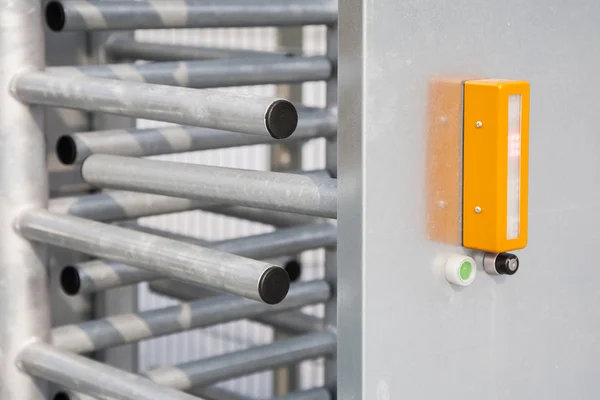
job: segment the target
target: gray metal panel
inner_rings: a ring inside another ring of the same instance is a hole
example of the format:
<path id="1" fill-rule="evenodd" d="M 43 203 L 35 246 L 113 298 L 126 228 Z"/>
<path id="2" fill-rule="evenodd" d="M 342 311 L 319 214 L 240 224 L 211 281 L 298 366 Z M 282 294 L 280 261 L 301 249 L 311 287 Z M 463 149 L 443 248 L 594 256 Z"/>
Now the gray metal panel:
<path id="1" fill-rule="evenodd" d="M 600 219 L 600 141 L 597 134 L 600 48 L 596 42 L 599 32 L 600 2 L 589 0 L 568 3 L 560 0 L 448 1 L 349 0 L 340 2 L 340 112 L 340 232 L 339 331 L 340 399 L 366 399 L 584 399 L 599 398 L 600 388 L 597 384 L 600 318 L 598 307 L 600 271 L 595 265 Z M 433 261 L 448 250 L 458 250 L 428 241 L 425 215 L 427 111 L 427 81 L 437 76 L 475 76 L 523 79 L 531 81 L 530 244 L 520 253 L 521 269 L 513 278 L 491 277 L 480 269 L 473 285 L 459 290 L 448 285 Z"/>

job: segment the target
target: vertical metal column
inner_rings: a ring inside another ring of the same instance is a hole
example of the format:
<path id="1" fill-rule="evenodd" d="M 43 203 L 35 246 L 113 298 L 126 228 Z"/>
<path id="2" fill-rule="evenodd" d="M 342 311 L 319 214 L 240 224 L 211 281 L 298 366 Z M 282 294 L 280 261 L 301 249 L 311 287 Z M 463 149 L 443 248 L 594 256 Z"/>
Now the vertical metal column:
<path id="1" fill-rule="evenodd" d="M 298 170 L 302 169 L 302 142 L 295 143 L 291 143 L 277 143 L 271 146 L 271 171 Z M 291 365 L 279 368 L 274 371 L 274 395 L 281 396 L 299 390 L 300 370 L 299 365 Z M 278 38 L 279 51 L 286 52 L 298 55 L 302 55 L 303 41 L 303 27 L 284 27 L 277 30 Z M 294 85 L 281 85 L 277 87 L 277 97 L 288 99 L 301 105 L 303 98 L 303 89 L 302 84 L 296 84 Z M 286 335 L 284 332 L 274 331 L 274 340 L 285 339 Z"/>
<path id="2" fill-rule="evenodd" d="M 333 69 L 332 78 L 327 81 L 327 89 L 326 94 L 327 108 L 331 110 L 337 117 L 338 99 L 338 82 L 337 78 L 338 52 L 338 25 L 331 25 L 327 27 L 327 55 L 331 60 Z M 325 280 L 332 286 L 332 297 L 329 302 L 325 303 L 325 326 L 337 328 L 337 248 L 326 248 L 325 259 Z M 337 356 L 328 356 L 325 360 L 325 380 L 324 384 L 333 394 L 333 399 L 337 398 Z M 337 178 L 337 166 L 338 162 L 337 151 L 337 135 L 333 138 L 328 138 L 326 145 L 326 167 L 332 177 Z"/>
<path id="3" fill-rule="evenodd" d="M 138 311 L 138 295 L 137 284 L 124 287 L 118 288 L 99 293 L 94 296 L 94 312 L 96 319 L 116 314 Z M 96 354 L 96 358 L 110 365 L 132 372 L 138 372 L 138 344 L 134 343 L 104 350 Z M 137 119 L 94 112 L 91 116 L 91 129 L 96 130 L 135 128 Z M 89 32 L 88 37 L 90 58 L 97 64 L 103 64 L 111 61 L 109 56 L 105 52 L 104 48 L 109 38 L 115 32 Z M 134 32 L 120 32 L 121 37 L 128 38 L 134 38 Z"/>
<path id="4" fill-rule="evenodd" d="M 13 224 L 17 216 L 28 208 L 46 208 L 48 197 L 48 183 L 43 125 L 43 110 L 38 107 L 30 107 L 17 101 L 10 93 L 11 80 L 15 74 L 29 70 L 38 70 L 43 67 L 44 45 L 39 0 L 0 0 L 0 167 L 0 276 L 0 398 L 4 400 L 46 400 L 46 383 L 37 382 L 17 368 L 16 358 L 21 349 L 29 342 L 36 340 L 46 340 L 50 325 L 49 299 L 47 289 L 46 252 L 45 246 L 31 243 L 16 234 Z"/>

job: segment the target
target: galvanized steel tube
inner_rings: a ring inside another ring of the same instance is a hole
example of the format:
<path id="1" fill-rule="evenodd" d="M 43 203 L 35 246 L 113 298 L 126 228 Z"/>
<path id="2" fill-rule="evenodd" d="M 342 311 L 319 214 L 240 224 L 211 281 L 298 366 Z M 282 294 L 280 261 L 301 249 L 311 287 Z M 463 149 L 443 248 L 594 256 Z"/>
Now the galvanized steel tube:
<path id="1" fill-rule="evenodd" d="M 178 45 L 170 43 L 158 43 L 138 41 L 121 35 L 115 34 L 109 38 L 104 46 L 104 51 L 111 60 L 138 60 L 170 62 L 168 61 L 197 60 L 230 59 L 241 58 L 275 58 L 292 56 L 288 53 L 272 52 L 254 50 L 195 46 Z"/>
<path id="2" fill-rule="evenodd" d="M 332 24 L 337 22 L 337 2 L 329 0 L 200 0 L 174 1 L 142 1 L 128 2 L 92 0 L 58 0 L 47 3 L 45 12 L 47 25 L 55 31 L 134 30 L 138 29 L 236 27 L 275 26 L 290 26 Z"/>
<path id="3" fill-rule="evenodd" d="M 10 94 L 10 82 L 16 73 L 42 69 L 44 61 L 44 44 L 39 0 L 0 0 L 0 234 L 0 399 L 5 400 L 46 400 L 47 390 L 45 383 L 36 382 L 17 368 L 16 360 L 18 352 L 26 343 L 35 340 L 45 340 L 50 328 L 50 318 L 45 245 L 31 243 L 19 235 L 14 229 L 13 223 L 20 213 L 30 208 L 45 208 L 47 203 L 48 183 L 43 125 L 43 110 L 22 104 Z"/>
<path id="4" fill-rule="evenodd" d="M 205 89 L 193 89 L 145 83 L 77 76 L 64 76 L 38 72 L 22 74 L 14 78 L 11 87 L 12 93 L 19 99 L 26 103 L 77 109 L 140 118 L 260 135 L 269 135 L 277 139 L 287 138 L 295 131 L 298 120 L 298 114 L 295 108 L 289 101 L 252 95 L 234 94 Z"/>
<path id="5" fill-rule="evenodd" d="M 270 326 L 287 334 L 300 334 L 323 331 L 325 328 L 323 319 L 309 315 L 299 311 L 290 311 L 281 313 L 261 315 L 250 319 Z M 165 279 L 151 282 L 149 286 L 153 292 L 185 301 L 191 301 L 214 296 L 219 294 L 211 290 L 203 288 L 199 288 L 195 286 L 174 280 Z"/>
<path id="6" fill-rule="evenodd" d="M 335 245 L 337 240 L 337 228 L 330 223 L 317 223 L 313 224 L 281 229 L 268 233 L 214 242 L 208 242 L 188 237 L 183 238 L 179 236 L 172 238 L 223 252 L 256 259 L 264 259 L 299 253 L 303 251 L 323 247 L 330 247 Z M 95 293 L 117 287 L 124 286 L 149 280 L 159 279 L 164 276 L 154 272 L 115 262 L 100 260 L 92 260 L 64 267 L 61 273 L 61 283 L 63 290 L 70 295 Z"/>
<path id="7" fill-rule="evenodd" d="M 140 267 L 173 278 L 206 286 L 218 290 L 273 304 L 281 301 L 285 296 L 289 287 L 289 277 L 284 269 L 267 263 L 209 249 L 174 240 L 75 217 L 55 214 L 44 210 L 33 210 L 22 214 L 17 222 L 17 228 L 22 235 L 29 239 Z"/>
<path id="8" fill-rule="evenodd" d="M 336 349 L 336 336 L 331 333 L 322 332 L 309 334 L 279 341 L 267 345 L 254 347 L 249 349 L 217 356 L 172 367 L 159 368 L 149 371 L 146 375 L 153 381 L 159 384 L 181 390 L 188 390 L 195 386 L 206 386 L 221 381 L 269 369 L 275 367 L 335 353 Z"/>
<path id="9" fill-rule="evenodd" d="M 108 397 L 115 400 L 198 400 L 194 396 L 154 383 L 145 378 L 107 365 L 54 347 L 43 343 L 33 343 L 26 346 L 19 354 L 19 364 L 25 373 L 56 383 L 66 388 L 104 399 Z"/>
<path id="10" fill-rule="evenodd" d="M 301 175 L 178 163 L 98 154 L 94 154 L 86 159 L 82 166 L 82 178 L 88 183 L 101 187 L 121 189 L 214 201 L 230 204 L 330 218 L 337 218 L 337 179 L 319 179 Z"/>
<path id="11" fill-rule="evenodd" d="M 328 300 L 331 296 L 329 285 L 322 281 L 293 283 L 286 299 L 275 306 L 231 295 L 222 295 L 169 307 L 132 314 L 126 314 L 54 328 L 52 332 L 52 343 L 61 349 L 78 353 L 85 353 L 173 333 L 219 324 L 245 318 L 250 318 L 269 313 L 275 313 L 300 308 L 307 305 L 320 303 Z"/>
<path id="12" fill-rule="evenodd" d="M 62 136 L 57 143 L 56 152 L 60 161 L 65 164 L 80 164 L 89 156 L 96 153 L 138 157 L 225 148 L 250 145 L 276 143 L 277 139 L 264 135 L 251 135 L 205 128 L 181 126 L 144 129 L 121 129 L 74 133 Z M 335 137 L 337 127 L 337 117 L 328 110 L 300 108 L 297 129 L 285 142 L 305 141 L 321 137 Z"/>
<path id="13" fill-rule="evenodd" d="M 64 197 L 53 199 L 49 202 L 49 210 L 61 214 L 67 214 L 97 221 L 112 221 L 173 213 L 198 209 L 271 225 L 281 227 L 298 225 L 312 222 L 315 218 L 296 214 L 237 206 L 222 205 L 207 201 L 186 199 L 125 191 L 105 191 L 101 193 L 79 196 Z"/>
<path id="14" fill-rule="evenodd" d="M 331 394 L 327 389 L 321 388 L 316 388 L 307 390 L 293 393 L 286 396 L 280 397 L 276 400 L 332 400 L 333 398 Z"/>
<path id="15" fill-rule="evenodd" d="M 252 398 L 215 386 L 211 387 L 203 388 L 194 388 L 187 392 L 200 397 L 206 400 L 255 400 Z M 331 400 L 332 398 L 330 392 L 323 388 L 315 388 L 297 392 L 285 396 L 268 399 L 271 400 Z M 61 392 L 71 400 L 97 400 L 97 398 L 79 393 L 75 392 Z"/>
<path id="16" fill-rule="evenodd" d="M 189 391 L 188 392 L 205 400 L 257 400 L 254 398 L 250 397 L 215 386 L 211 387 L 194 389 Z M 271 400 L 277 400 L 276 398 Z"/>
<path id="17" fill-rule="evenodd" d="M 332 69 L 330 61 L 325 56 L 313 56 L 311 57 L 289 57 L 237 59 L 200 61 L 159 62 L 131 64 L 116 64 L 81 66 L 57 67 L 47 68 L 46 72 L 54 75 L 67 76 L 78 76 L 130 81 L 201 89 L 269 84 L 297 83 L 326 80 L 330 78 Z"/>

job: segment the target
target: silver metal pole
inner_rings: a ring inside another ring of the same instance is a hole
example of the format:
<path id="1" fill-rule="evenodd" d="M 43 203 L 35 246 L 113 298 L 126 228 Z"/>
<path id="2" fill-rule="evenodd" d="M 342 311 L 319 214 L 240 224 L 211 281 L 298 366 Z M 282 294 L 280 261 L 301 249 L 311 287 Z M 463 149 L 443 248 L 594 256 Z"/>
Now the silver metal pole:
<path id="1" fill-rule="evenodd" d="M 203 247 L 254 259 L 265 259 L 294 254 L 307 250 L 335 245 L 337 238 L 337 232 L 336 227 L 328 223 L 316 223 L 313 224 L 281 229 L 268 233 L 215 242 L 207 242 L 195 238 L 176 236 L 171 239 L 183 241 Z M 94 260 L 63 267 L 61 275 L 61 284 L 64 291 L 71 295 L 96 293 L 105 290 L 150 280 L 160 279 L 164 276 L 154 272 L 115 262 L 100 260 Z"/>
<path id="2" fill-rule="evenodd" d="M 322 319 L 308 315 L 302 312 L 292 311 L 273 314 L 259 315 L 250 319 L 260 323 L 265 324 L 291 335 L 313 332 L 319 332 L 324 330 L 324 323 Z M 177 281 L 167 279 L 154 281 L 149 284 L 150 288 L 153 292 L 185 301 L 190 301 L 212 297 L 219 294 L 213 291 Z"/>
<path id="3" fill-rule="evenodd" d="M 193 390 L 188 391 L 188 392 L 205 400 L 256 400 L 256 399 L 233 392 L 228 390 L 213 386 L 214 387 L 201 388 Z"/>
<path id="4" fill-rule="evenodd" d="M 289 277 L 284 269 L 267 263 L 209 249 L 174 240 L 80 218 L 55 214 L 44 210 L 23 212 L 17 222 L 17 229 L 28 239 L 65 248 L 116 261 L 130 264 L 159 273 L 164 276 L 202 285 L 218 290 L 273 304 L 280 302 L 285 296 L 289 287 Z"/>
<path id="5" fill-rule="evenodd" d="M 296 128 L 298 120 L 298 114 L 295 108 L 289 101 L 262 97 L 253 95 L 234 94 L 205 89 L 194 89 L 145 83 L 95 78 L 84 76 L 61 76 L 38 72 L 20 74 L 12 81 L 12 93 L 18 98 L 26 103 L 77 109 L 140 118 L 260 135 L 270 135 L 275 138 L 282 139 L 290 136 Z M 127 2 L 124 6 L 136 2 Z"/>
<path id="6" fill-rule="evenodd" d="M 338 103 L 337 67 L 338 63 L 338 29 L 337 25 L 332 25 L 327 27 L 327 54 L 331 61 L 334 68 L 334 72 L 333 76 L 327 83 L 326 94 L 327 108 L 337 116 Z M 325 256 L 325 278 L 330 285 L 334 288 L 334 294 L 331 300 L 325 304 L 325 322 L 328 326 L 337 328 L 337 248 L 332 246 L 326 249 Z M 334 398 L 337 398 L 337 357 L 330 356 L 325 358 L 324 386 L 334 393 Z M 337 138 L 329 138 L 326 143 L 326 167 L 332 177 L 337 177 L 337 167 L 338 161 Z"/>
<path id="7" fill-rule="evenodd" d="M 195 61 L 161 62 L 134 64 L 117 64 L 59 67 L 47 68 L 45 72 L 60 76 L 77 76 L 141 82 L 164 85 L 194 88 L 212 88 L 285 83 L 297 83 L 326 80 L 330 78 L 332 69 L 329 59 L 323 56 L 311 57 L 284 57 Z"/>
<path id="8" fill-rule="evenodd" d="M 189 393 L 203 398 L 206 400 L 254 400 L 254 399 L 228 390 L 213 386 L 214 387 L 202 388 L 194 388 L 189 391 Z M 332 400 L 331 394 L 328 390 L 321 388 L 312 389 L 296 392 L 286 396 L 273 398 L 268 400 Z M 64 399 L 62 397 L 59 399 L 56 398 L 52 400 L 95 400 L 98 398 L 74 392 L 62 392 Z"/>
<path id="9" fill-rule="evenodd" d="M 333 333 L 324 332 L 309 334 L 279 341 L 269 344 L 188 363 L 177 366 L 160 368 L 150 371 L 146 374 L 150 379 L 158 384 L 182 390 L 188 390 L 196 386 L 206 386 L 221 381 L 269 369 L 281 365 L 285 365 L 334 353 L 336 348 L 336 337 Z"/>
<path id="10" fill-rule="evenodd" d="M 290 26 L 331 24 L 337 22 L 337 8 L 335 2 L 323 0 L 190 0 L 183 2 L 163 1 L 109 2 L 97 0 L 62 0 L 49 2 L 46 7 L 46 21 L 49 28 L 55 31 L 159 29 L 165 28 L 253 27 L 258 26 Z"/>
<path id="11" fill-rule="evenodd" d="M 302 169 L 302 162 L 303 144 L 285 141 L 272 144 L 270 157 L 271 171 L 280 172 L 285 172 L 294 169 Z M 301 377 L 299 365 L 289 365 L 276 368 L 273 372 L 273 395 L 281 396 L 298 390 Z M 277 30 L 277 40 L 279 48 L 288 49 L 296 49 L 296 55 L 302 54 L 304 45 L 303 34 L 303 27 L 282 27 Z M 285 98 L 295 102 L 302 103 L 303 97 L 304 85 L 291 85 L 279 85 L 277 88 L 277 97 Z M 276 330 L 273 333 L 274 340 L 286 339 L 287 333 Z"/>
<path id="12" fill-rule="evenodd" d="M 259 144 L 272 144 L 280 141 L 269 136 L 263 135 L 251 135 L 205 128 L 181 126 L 147 129 L 119 129 L 102 131 L 74 133 L 62 136 L 57 143 L 56 152 L 61 162 L 65 164 L 80 164 L 89 156 L 96 153 L 138 157 L 225 148 Z M 298 125 L 293 135 L 286 139 L 285 143 L 297 143 L 320 137 L 334 137 L 336 133 L 337 117 L 328 110 L 312 109 L 298 109 L 299 116 Z"/>
<path id="13" fill-rule="evenodd" d="M 61 349 L 77 353 L 85 353 L 173 333 L 199 328 L 246 318 L 253 318 L 260 315 L 291 310 L 326 301 L 330 298 L 331 294 L 328 283 L 321 281 L 295 283 L 291 288 L 287 298 L 277 305 L 270 305 L 231 295 L 222 295 L 165 308 L 133 314 L 124 314 L 96 320 L 58 327 L 52 330 L 52 343 Z"/>
<path id="14" fill-rule="evenodd" d="M 61 214 L 67 214 L 97 221 L 112 221 L 173 213 L 198 209 L 262 223 L 279 227 L 291 226 L 309 223 L 315 221 L 313 217 L 283 212 L 256 209 L 246 207 L 222 205 L 207 201 L 186 199 L 164 196 L 124 191 L 105 191 L 101 193 L 81 196 L 64 197 L 50 200 L 49 209 L 54 212 Z"/>
<path id="15" fill-rule="evenodd" d="M 328 390 L 321 388 L 308 389 L 310 390 L 301 391 L 290 394 L 286 396 L 280 397 L 276 400 L 332 400 L 333 398 Z"/>
<path id="16" fill-rule="evenodd" d="M 179 163 L 163 161 L 132 158 L 108 155 L 94 154 L 86 159 L 82 166 L 82 177 L 86 182 L 99 187 L 130 190 L 165 195 L 193 198 L 272 210 L 290 212 L 329 218 L 335 218 L 337 214 L 337 181 L 333 179 L 319 179 L 301 175 Z"/>
<path id="17" fill-rule="evenodd" d="M 42 343 L 32 343 L 25 347 L 19 354 L 19 364 L 26 373 L 58 384 L 66 388 L 102 398 L 108 397 L 117 400 L 198 400 L 194 396 L 169 388 L 158 385 L 142 377 L 66 351 L 58 349 L 50 345 Z"/>
<path id="18" fill-rule="evenodd" d="M 27 343 L 34 340 L 46 340 L 50 324 L 50 317 L 45 246 L 31 243 L 20 236 L 14 229 L 14 221 L 25 209 L 46 208 L 48 192 L 48 180 L 46 166 L 46 153 L 43 130 L 43 110 L 29 107 L 12 97 L 10 93 L 10 82 L 14 75 L 25 70 L 38 70 L 44 66 L 44 43 L 41 25 L 40 0 L 0 0 L 0 217 L 0 399 L 5 400 L 46 400 L 47 388 L 45 384 L 36 382 L 17 368 L 16 359 L 19 351 Z"/>
<path id="19" fill-rule="evenodd" d="M 190 393 L 208 400 L 252 400 L 254 399 L 215 387 L 210 387 L 208 388 L 195 388 L 189 391 Z M 307 390 L 300 391 L 284 396 L 268 399 L 271 400 L 332 400 L 331 395 L 328 390 L 321 388 L 315 388 Z M 77 400 L 88 400 L 86 399 L 74 399 Z"/>
<path id="20" fill-rule="evenodd" d="M 106 55 L 112 60 L 135 60 L 158 61 L 168 62 L 170 61 L 193 60 L 230 59 L 241 58 L 268 58 L 289 57 L 290 53 L 261 51 L 255 50 L 190 46 L 160 43 L 145 42 L 137 41 L 119 34 L 115 34 L 109 38 L 104 47 Z"/>

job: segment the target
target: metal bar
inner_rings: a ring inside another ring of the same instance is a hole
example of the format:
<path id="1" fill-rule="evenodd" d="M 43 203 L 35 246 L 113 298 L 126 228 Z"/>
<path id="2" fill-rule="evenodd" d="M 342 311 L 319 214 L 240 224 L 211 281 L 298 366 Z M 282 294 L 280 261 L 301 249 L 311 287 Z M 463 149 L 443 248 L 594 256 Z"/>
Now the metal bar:
<path id="1" fill-rule="evenodd" d="M 311 217 L 290 213 L 236 206 L 229 206 L 201 200 L 194 200 L 125 191 L 105 191 L 101 193 L 88 195 L 67 197 L 52 199 L 49 204 L 49 209 L 54 212 L 62 214 L 67 214 L 97 221 L 111 221 L 136 218 L 201 209 L 207 211 L 275 226 L 280 227 L 291 226 L 309 223 L 315 220 Z"/>
<path id="2" fill-rule="evenodd" d="M 162 43 L 143 42 L 119 35 L 113 35 L 107 42 L 104 48 L 108 57 L 113 60 L 140 60 L 170 62 L 168 61 L 197 60 L 231 59 L 240 58 L 277 58 L 290 56 L 292 54 L 281 52 L 272 52 L 243 49 L 220 48 L 178 45 Z"/>
<path id="3" fill-rule="evenodd" d="M 65 164 L 80 164 L 89 156 L 96 153 L 138 157 L 215 149 L 261 144 L 272 144 L 280 141 L 269 136 L 263 135 L 250 135 L 241 133 L 204 128 L 184 126 L 176 126 L 147 129 L 119 129 L 102 131 L 74 133 L 62 136 L 57 142 L 56 151 L 61 162 Z M 312 109 L 307 110 L 300 108 L 298 125 L 293 135 L 286 139 L 285 143 L 297 143 L 320 137 L 332 137 L 336 135 L 337 117 L 328 110 Z"/>
<path id="4" fill-rule="evenodd" d="M 221 291 L 238 295 L 272 304 L 280 302 L 285 296 L 289 287 L 289 278 L 284 269 L 267 263 L 144 233 L 75 217 L 55 214 L 44 210 L 24 212 L 17 221 L 17 229 L 28 239 L 73 250 L 119 262 L 128 263 L 169 277 L 202 285 Z"/>
<path id="5" fill-rule="evenodd" d="M 314 56 L 310 57 L 289 57 L 238 59 L 195 61 L 161 62 L 130 64 L 117 64 L 59 67 L 47 68 L 45 72 L 59 76 L 78 76 L 130 81 L 202 89 L 211 88 L 288 83 L 299 83 L 313 81 L 321 81 L 329 79 L 331 75 L 331 64 L 328 58 L 323 56 Z"/>
<path id="6" fill-rule="evenodd" d="M 214 387 L 201 388 L 193 389 L 188 392 L 205 400 L 255 400 L 254 398 L 242 395 L 232 391 L 224 389 L 219 387 L 213 386 Z"/>
<path id="7" fill-rule="evenodd" d="M 82 176 L 86 182 L 99 187 L 130 190 L 158 194 L 192 198 L 279 211 L 283 211 L 329 218 L 335 218 L 337 214 L 337 179 L 318 179 L 301 175 L 189 164 L 106 155 L 94 154 L 86 159 L 82 166 Z"/>
<path id="8" fill-rule="evenodd" d="M 63 350 L 58 349 L 50 345 L 42 343 L 32 343 L 25 347 L 19 354 L 19 363 L 23 371 L 33 376 L 59 384 L 66 388 L 102 398 L 110 397 L 115 400 L 198 400 L 194 396 L 169 388 L 158 385 L 142 377 Z"/>
<path id="9" fill-rule="evenodd" d="M 302 169 L 303 143 L 284 142 L 274 143 L 270 148 L 270 171 L 283 172 L 296 169 Z M 290 365 L 277 368 L 273 371 L 273 395 L 281 396 L 298 390 L 301 378 L 301 368 L 297 365 Z M 303 50 L 303 27 L 282 27 L 277 30 L 277 37 L 278 47 L 283 48 L 294 48 L 301 54 Z M 294 85 L 279 85 L 277 88 L 277 97 L 281 97 L 295 102 L 302 103 L 303 97 L 304 85 L 300 84 Z M 273 333 L 273 339 L 278 340 L 286 338 L 288 334 L 279 330 L 275 329 Z"/>
<path id="10" fill-rule="evenodd" d="M 165 308 L 147 311 L 135 314 L 123 314 L 102 319 L 58 327 L 52 330 L 52 343 L 59 348 L 77 353 L 85 353 L 173 333 L 219 324 L 245 318 L 253 318 L 260 315 L 291 310 L 326 301 L 330 298 L 331 294 L 328 283 L 321 281 L 303 282 L 292 285 L 287 297 L 278 305 L 270 305 L 231 295 L 222 295 Z"/>
<path id="11" fill-rule="evenodd" d="M 324 330 L 324 324 L 322 319 L 308 315 L 302 312 L 294 311 L 289 311 L 281 313 L 261 315 L 251 318 L 254 321 L 271 326 L 288 334 L 302 334 L 310 332 L 318 332 Z M 212 297 L 219 294 L 213 291 L 177 281 L 167 279 L 154 281 L 149 284 L 150 288 L 153 292 L 185 301 L 190 301 Z"/>
<path id="12" fill-rule="evenodd" d="M 277 400 L 332 400 L 333 398 L 328 390 L 323 388 L 315 388 L 307 390 L 297 392 L 281 397 L 277 398 Z"/>
<path id="13" fill-rule="evenodd" d="M 337 79 L 338 57 L 338 30 L 337 25 L 327 27 L 327 55 L 332 65 L 333 69 L 331 78 L 327 81 L 326 94 L 327 107 L 333 115 L 337 117 L 338 111 L 338 90 Z M 331 137 L 327 139 L 326 146 L 326 167 L 332 177 L 337 177 L 337 166 L 338 162 L 337 155 L 338 152 L 337 137 Z"/>
<path id="14" fill-rule="evenodd" d="M 320 333 L 314 333 L 279 341 L 266 345 L 204 359 L 171 367 L 160 368 L 147 372 L 146 376 L 158 384 L 182 390 L 188 390 L 196 386 L 206 386 L 221 381 L 273 368 L 277 366 L 289 364 L 334 353 L 336 348 L 336 337 L 333 333 L 324 332 Z"/>
<path id="15" fill-rule="evenodd" d="M 61 76 L 38 72 L 22 74 L 14 78 L 11 85 L 12 93 L 23 102 L 41 105 L 70 108 L 140 118 L 260 135 L 269 135 L 278 139 L 289 137 L 297 126 L 298 114 L 295 108 L 289 101 L 262 97 L 253 95 L 234 94 L 204 89 L 194 89 L 144 83 L 77 76 Z M 123 4 L 136 4 L 136 1 Z"/>
<path id="16" fill-rule="evenodd" d="M 290 26 L 332 24 L 337 21 L 337 8 L 335 2 L 320 0 L 211 0 L 163 1 L 109 2 L 97 0 L 61 0 L 48 2 L 45 12 L 47 25 L 54 31 L 132 30 L 141 29 L 180 28 L 211 28 L 271 26 Z"/>
<path id="17" fill-rule="evenodd" d="M 331 79 L 327 82 L 326 93 L 327 108 L 337 116 L 338 106 L 338 84 L 337 77 L 338 55 L 338 29 L 337 25 L 327 26 L 327 54 L 334 67 L 334 72 Z M 337 287 L 338 276 L 337 261 L 337 248 L 333 246 L 326 249 L 325 256 L 325 278 L 330 285 L 334 288 L 334 294 L 331 300 L 325 304 L 325 323 L 331 328 L 337 330 Z M 329 356 L 325 358 L 324 379 L 324 386 L 334 393 L 333 397 L 337 399 L 337 357 Z M 338 147 L 337 138 L 327 138 L 326 145 L 326 167 L 332 177 L 337 177 L 338 169 Z"/>
<path id="18" fill-rule="evenodd" d="M 203 398 L 206 400 L 253 400 L 253 398 L 242 395 L 219 387 L 213 386 L 214 387 L 202 388 L 194 388 L 187 392 L 189 393 Z M 285 396 L 273 398 L 268 400 L 332 400 L 330 392 L 323 388 L 316 388 L 297 392 Z M 73 392 L 61 392 L 61 396 L 60 400 L 96 400 L 97 398 L 79 393 Z M 59 400 L 55 396 L 55 400 Z"/>
<path id="19" fill-rule="evenodd" d="M 110 315 L 134 312 L 138 311 L 138 287 L 132 285 L 114 290 L 99 293 L 93 297 L 94 310 L 93 319 L 100 318 Z M 107 349 L 94 354 L 95 359 L 106 363 L 112 366 L 132 372 L 138 372 L 139 350 L 137 343 L 113 349 Z M 91 130 L 120 129 L 130 129 L 136 127 L 136 119 L 100 113 L 89 114 L 91 121 Z M 108 62 L 103 50 L 104 44 L 115 33 L 105 32 L 87 33 L 87 50 L 92 53 L 91 59 L 84 64 L 102 64 Z M 133 38 L 135 34 L 132 30 L 121 34 Z M 74 63 L 63 63 L 60 65 L 82 64 L 78 61 Z M 62 47 L 56 47 L 51 50 L 56 53 Z M 62 38 L 70 33 L 57 33 Z M 82 179 L 79 173 L 78 179 Z M 85 192 L 89 192 L 90 188 Z"/>
<path id="20" fill-rule="evenodd" d="M 41 26 L 40 0 L 0 0 L 0 222 L 0 399 L 5 400 L 41 400 L 47 397 L 47 388 L 45 384 L 36 382 L 18 370 L 16 360 L 19 350 L 29 341 L 46 339 L 50 323 L 46 246 L 31 243 L 23 238 L 14 230 L 13 223 L 20 213 L 31 208 L 45 208 L 48 200 L 48 183 L 45 142 L 43 131 L 44 119 L 43 110 L 31 108 L 12 97 L 9 90 L 11 80 L 14 75 L 24 70 L 38 70 L 44 66 L 44 41 Z"/>
<path id="21" fill-rule="evenodd" d="M 336 227 L 328 223 L 317 223 L 313 224 L 281 229 L 268 233 L 214 242 L 209 242 L 181 235 L 176 235 L 169 238 L 223 252 L 256 259 L 272 258 L 300 252 L 321 247 L 327 247 L 335 244 L 337 239 L 337 232 Z M 164 276 L 158 273 L 115 262 L 100 260 L 93 260 L 67 266 L 61 271 L 61 284 L 64 291 L 71 295 L 96 293 L 105 290 L 150 280 L 160 279 Z"/>

